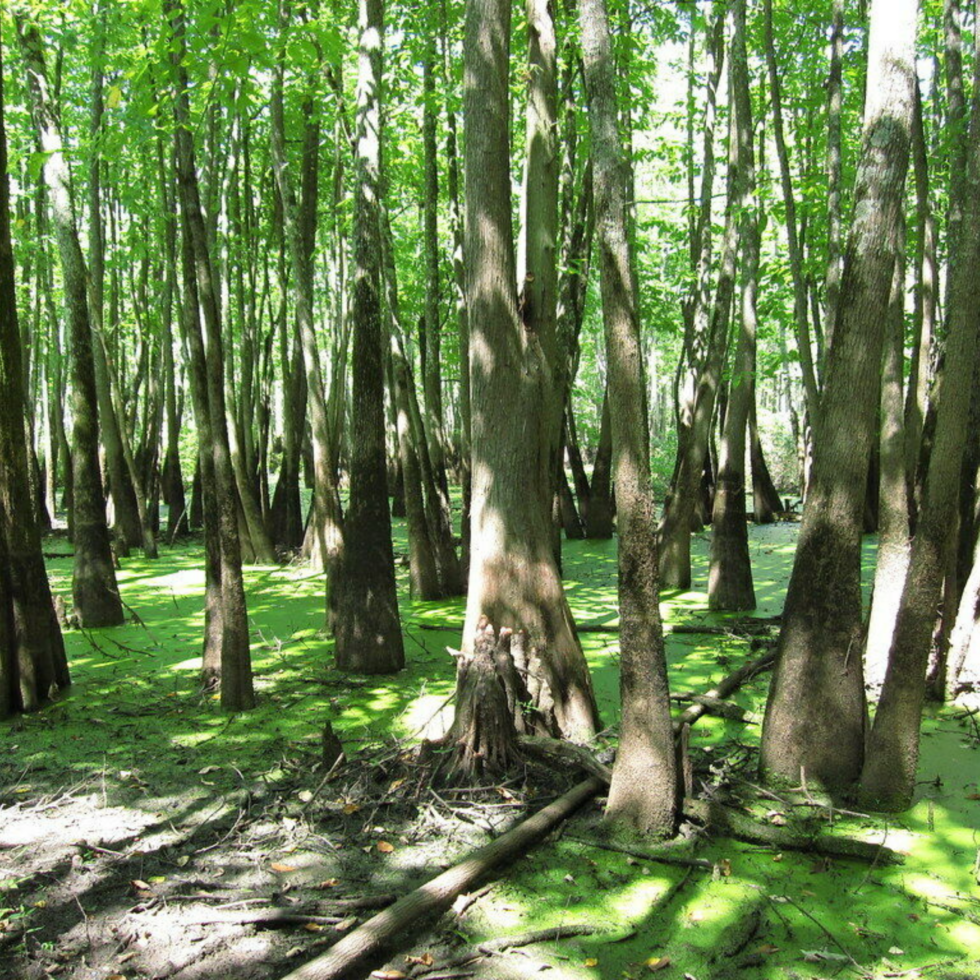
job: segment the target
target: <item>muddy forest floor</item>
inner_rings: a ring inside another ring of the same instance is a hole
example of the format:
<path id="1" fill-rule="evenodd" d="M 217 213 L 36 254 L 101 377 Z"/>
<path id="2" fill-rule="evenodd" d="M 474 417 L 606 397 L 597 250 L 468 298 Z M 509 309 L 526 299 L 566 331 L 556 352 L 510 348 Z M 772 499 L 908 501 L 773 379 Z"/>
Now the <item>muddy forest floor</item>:
<path id="1" fill-rule="evenodd" d="M 423 735 L 440 736 L 452 714 L 453 662 L 445 647 L 458 645 L 462 602 L 412 603 L 401 568 L 401 601 L 409 667 L 393 678 L 350 678 L 333 669 L 323 623 L 322 578 L 306 566 L 252 567 L 247 582 L 259 707 L 248 715 L 226 716 L 196 689 L 202 621 L 203 570 L 199 545 L 163 550 L 159 561 L 123 560 L 121 593 L 140 621 L 117 629 L 66 633 L 75 685 L 47 710 L 0 727 L 0 978 L 86 980 L 256 980 L 282 977 L 370 915 L 554 798 L 579 778 L 531 766 L 508 782 L 472 793 L 432 788 L 410 749 Z M 549 839 L 376 966 L 379 976 L 636 980 L 656 972 L 665 977 L 980 977 L 980 715 L 963 706 L 931 709 L 925 723 L 917 805 L 895 819 L 843 816 L 807 801 L 766 799 L 754 785 L 755 756 L 768 677 L 762 674 L 735 696 L 748 721 L 702 720 L 690 734 L 696 786 L 721 783 L 762 821 L 777 825 L 821 821 L 828 833 L 882 839 L 905 856 L 902 865 L 868 864 L 719 839 L 689 845 L 713 870 L 665 865 L 596 847 L 600 798 Z M 572 542 L 565 545 L 564 573 L 577 623 L 612 627 L 616 623 L 615 542 Z M 701 693 L 751 655 L 746 638 L 678 633 L 668 636 L 672 691 Z M 784 524 L 750 530 L 760 618 L 779 614 L 792 559 L 797 526 Z M 615 632 L 586 632 L 581 636 L 591 664 L 603 721 L 614 733 L 618 714 Z M 706 539 L 697 539 L 694 589 L 662 596 L 667 625 L 723 624 L 706 612 Z M 580 935 L 481 954 L 480 942 L 560 926 Z M 349 762 L 329 773 L 321 762 L 320 732 L 329 719 L 345 746 Z M 70 598 L 70 557 L 52 557 L 48 563 L 55 591 Z M 63 540 L 45 543 L 54 555 L 68 552 Z M 405 552 L 404 529 L 396 527 L 396 551 Z"/>

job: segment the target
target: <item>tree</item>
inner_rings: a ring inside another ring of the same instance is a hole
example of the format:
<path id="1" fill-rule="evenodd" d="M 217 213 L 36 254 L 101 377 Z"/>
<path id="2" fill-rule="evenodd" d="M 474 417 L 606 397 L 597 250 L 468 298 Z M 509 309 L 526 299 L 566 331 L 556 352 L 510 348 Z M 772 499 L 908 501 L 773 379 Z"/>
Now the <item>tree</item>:
<path id="1" fill-rule="evenodd" d="M 620 744 L 609 793 L 607 817 L 640 833 L 666 836 L 673 832 L 676 815 L 676 779 L 663 634 L 659 608 L 658 555 L 653 494 L 650 479 L 640 334 L 629 230 L 627 185 L 622 142 L 617 126 L 618 110 L 609 21 L 605 0 L 579 0 L 579 12 L 592 145 L 594 191 L 608 369 L 608 396 L 615 467 L 619 540 L 620 670 L 622 713 Z"/>
<path id="2" fill-rule="evenodd" d="M 727 407 L 725 412 L 712 517 L 711 557 L 709 579 L 709 608 L 722 610 L 741 610 L 755 608 L 755 598 L 748 544 L 745 504 L 745 442 L 746 428 L 755 391 L 752 376 L 755 365 L 756 329 L 756 301 L 761 242 L 759 215 L 754 200 L 755 181 L 752 140 L 753 130 L 746 45 L 744 0 L 736 0 L 733 9 L 733 30 L 730 48 L 730 79 L 735 119 L 732 135 L 739 144 L 737 159 L 740 171 L 738 178 L 740 235 L 742 277 L 740 326 Z"/>
<path id="3" fill-rule="evenodd" d="M 916 0 L 873 0 L 870 24 L 869 78 L 861 154 L 855 186 L 855 202 L 845 257 L 834 342 L 828 354 L 819 430 L 814 449 L 813 471 L 785 607 L 776 663 L 763 727 L 761 764 L 765 773 L 795 781 L 802 778 L 834 787 L 852 785 L 861 773 L 866 715 L 861 661 L 862 625 L 860 574 L 861 530 L 871 444 L 875 428 L 884 330 L 896 258 L 902 246 L 901 229 L 913 107 Z"/>
<path id="4" fill-rule="evenodd" d="M 25 435 L 26 407 L 23 386 L 23 370 L 15 286 L 15 272 L 10 231 L 10 212 L 3 88 L 3 62 L 0 48 L 0 718 L 36 708 L 57 690 L 69 686 L 70 676 L 41 551 L 41 541 L 31 498 Z"/>
<path id="5" fill-rule="evenodd" d="M 353 321 L 352 404 L 353 426 L 350 467 L 351 498 L 344 531 L 344 549 L 336 597 L 335 650 L 339 668 L 365 673 L 390 673 L 404 667 L 404 652 L 397 603 L 386 470 L 384 402 L 384 350 L 381 320 L 381 247 L 380 168 L 382 145 L 382 98 L 383 7 L 381 0 L 359 0 L 359 56 L 354 214 L 354 278 L 351 316 Z"/>
<path id="6" fill-rule="evenodd" d="M 174 117 L 176 129 L 177 169 L 187 264 L 185 287 L 196 293 L 196 303 L 190 306 L 188 338 L 197 384 L 198 425 L 209 438 L 210 445 L 202 442 L 202 456 L 210 453 L 213 471 L 202 464 L 202 474 L 213 478 L 219 560 L 220 616 L 215 637 L 221 646 L 218 658 L 206 649 L 205 660 L 219 661 L 221 706 L 228 711 L 246 710 L 254 706 L 247 613 L 242 572 L 236 491 L 229 444 L 225 401 L 224 364 L 220 315 L 205 224 L 201 206 L 190 117 L 186 63 L 185 14 L 180 0 L 165 0 L 172 40 L 171 61 L 175 77 Z M 204 338 L 199 328 L 203 321 Z"/>
<path id="7" fill-rule="evenodd" d="M 99 439 L 97 396 L 87 290 L 87 272 L 77 230 L 70 180 L 57 113 L 44 59 L 43 42 L 36 25 L 27 20 L 23 10 L 16 11 L 16 24 L 27 73 L 37 139 L 44 154 L 44 173 L 61 262 L 70 335 L 73 425 L 72 440 L 74 573 L 73 578 L 73 601 L 81 625 L 88 627 L 119 625 L 125 619 L 115 577 L 98 459 Z"/>
<path id="8" fill-rule="evenodd" d="M 470 330 L 470 374 L 472 410 L 472 498 L 470 580 L 457 689 L 466 679 L 462 668 L 477 652 L 477 640 L 488 622 L 498 637 L 503 629 L 520 635 L 529 694 L 546 728 L 574 738 L 586 738 L 595 732 L 597 714 L 587 666 L 575 633 L 554 556 L 550 514 L 553 473 L 549 464 L 549 369 L 541 338 L 526 327 L 519 312 L 510 199 L 508 66 L 510 47 L 510 4 L 502 0 L 468 0 L 464 52 L 466 230 L 465 237 L 467 307 Z"/>
<path id="9" fill-rule="evenodd" d="M 869 739 L 861 780 L 861 798 L 883 809 L 900 810 L 910 806 L 915 788 L 925 673 L 940 595 L 954 544 L 962 465 L 967 436 L 963 421 L 969 414 L 980 330 L 975 314 L 980 298 L 980 61 L 976 64 L 969 135 L 967 172 L 964 176 L 963 217 L 953 244 L 956 253 L 952 268 L 945 366 L 941 377 L 935 430 L 922 504 L 908 560 L 908 568 L 897 613 L 884 683 Z M 976 23 L 975 56 L 980 53 L 980 19 Z M 980 15 L 980 1 L 973 8 Z"/>

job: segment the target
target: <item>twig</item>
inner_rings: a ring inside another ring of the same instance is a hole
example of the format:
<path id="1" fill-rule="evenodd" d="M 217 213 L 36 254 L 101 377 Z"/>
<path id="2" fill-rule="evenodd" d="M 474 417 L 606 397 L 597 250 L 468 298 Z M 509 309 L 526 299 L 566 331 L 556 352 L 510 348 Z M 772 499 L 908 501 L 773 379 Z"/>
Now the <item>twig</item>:
<path id="1" fill-rule="evenodd" d="M 711 872 L 715 866 L 708 859 L 694 858 L 678 855 L 664 854 L 617 844 L 596 839 L 588 840 L 576 837 L 566 836 L 562 839 L 587 846 L 627 855 L 636 858 L 653 862 L 682 867 L 694 868 Z"/>

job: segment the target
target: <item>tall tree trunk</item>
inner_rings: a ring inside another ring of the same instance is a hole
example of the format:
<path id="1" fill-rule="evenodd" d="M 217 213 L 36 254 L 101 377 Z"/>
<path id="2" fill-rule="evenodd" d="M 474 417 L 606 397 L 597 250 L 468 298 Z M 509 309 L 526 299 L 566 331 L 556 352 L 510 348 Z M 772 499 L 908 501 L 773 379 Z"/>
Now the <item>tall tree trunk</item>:
<path id="1" fill-rule="evenodd" d="M 812 430 L 818 434 L 821 415 L 819 382 L 813 360 L 810 337 L 806 282 L 804 276 L 803 255 L 804 251 L 797 219 L 795 198 L 788 150 L 785 138 L 781 91 L 780 69 L 777 62 L 773 37 L 772 0 L 764 0 L 765 26 L 765 49 L 770 83 L 773 117 L 773 130 L 778 154 L 785 212 L 787 240 L 793 288 L 796 337 L 806 396 L 806 408 Z"/>
<path id="2" fill-rule="evenodd" d="M 587 666 L 575 633 L 554 557 L 549 506 L 552 475 L 546 448 L 550 419 L 542 408 L 550 402 L 548 367 L 538 336 L 524 327 L 518 307 L 510 198 L 508 91 L 511 10 L 508 0 L 468 0 L 464 49 L 467 302 L 472 339 L 469 362 L 472 393 L 472 463 L 473 485 L 470 581 L 463 641 L 463 659 L 473 654 L 482 623 L 524 635 L 530 698 L 552 729 L 572 737 L 586 738 L 595 732 L 597 714 Z"/>
<path id="3" fill-rule="evenodd" d="M 29 494 L 28 465 L 24 421 L 27 410 L 24 397 L 22 356 L 17 314 L 14 261 L 11 241 L 2 55 L 0 49 L 0 718 L 36 708 L 57 689 L 70 685 L 70 676 L 41 551 L 41 539 Z"/>
<path id="4" fill-rule="evenodd" d="M 102 156 L 100 152 L 103 109 L 105 11 L 97 9 L 94 14 L 96 36 L 91 87 L 90 131 L 93 147 L 88 179 L 89 202 L 89 275 L 88 279 L 89 307 L 97 396 L 109 489 L 111 494 L 115 529 L 127 548 L 139 546 L 143 539 L 135 489 L 126 462 L 123 447 L 124 434 L 113 403 L 103 330 L 105 271 L 105 249 L 101 197 Z"/>
<path id="5" fill-rule="evenodd" d="M 975 315 L 980 301 L 980 62 L 976 62 L 968 148 L 968 167 L 964 183 L 964 213 L 956 246 L 958 255 L 952 271 L 945 369 L 940 382 L 936 425 L 922 505 L 909 558 L 908 571 L 898 611 L 884 685 L 868 743 L 867 754 L 861 777 L 861 796 L 868 802 L 892 811 L 910 806 L 915 787 L 924 686 L 923 681 L 943 580 L 948 568 L 958 507 L 966 433 L 962 422 L 969 410 L 980 329 Z M 976 21 L 975 60 L 980 54 L 980 21 Z M 980 0 L 974 6 L 975 19 L 980 13 Z"/>
<path id="6" fill-rule="evenodd" d="M 174 108 L 177 144 L 178 177 L 185 236 L 189 239 L 193 259 L 198 302 L 204 326 L 204 341 L 200 336 L 196 316 L 190 339 L 196 345 L 201 345 L 197 358 L 205 366 L 207 411 L 210 428 L 219 534 L 221 606 L 220 689 L 222 709 L 233 711 L 246 710 L 254 706 L 247 614 L 242 573 L 236 492 L 229 448 L 224 386 L 224 365 L 220 320 L 204 216 L 201 209 L 189 109 L 184 11 L 180 0 L 165 0 L 165 12 L 169 20 L 173 44 L 172 59 L 176 83 Z"/>
<path id="7" fill-rule="evenodd" d="M 876 421 L 883 338 L 896 257 L 901 247 L 901 224 L 912 115 L 916 0 L 873 0 L 868 94 L 862 148 L 855 188 L 855 203 L 845 258 L 838 318 L 828 358 L 819 432 L 815 442 L 812 477 L 785 607 L 777 661 L 762 734 L 762 767 L 765 772 L 796 781 L 802 778 L 836 787 L 852 784 L 859 776 L 863 758 L 866 711 L 861 664 L 862 620 L 860 573 L 862 515 L 869 460 Z"/>
<path id="8" fill-rule="evenodd" d="M 914 520 L 916 477 L 928 400 L 929 368 L 936 325 L 938 290 L 937 230 L 935 217 L 930 203 L 929 180 L 929 154 L 926 142 L 920 90 L 917 84 L 913 129 L 912 152 L 915 178 L 917 231 L 915 257 L 915 292 L 914 341 L 911 355 L 905 405 L 905 464 L 908 487 L 908 502 Z"/>
<path id="9" fill-rule="evenodd" d="M 867 629 L 867 641 L 864 654 L 865 684 L 875 692 L 879 691 L 884 678 L 898 608 L 900 603 L 908 565 L 910 536 L 908 490 L 905 463 L 905 440 L 903 402 L 905 266 L 904 256 L 899 256 L 896 262 L 886 330 L 881 384 L 878 501 L 878 544 L 872 604 Z"/>
<path id="10" fill-rule="evenodd" d="M 741 199 L 745 165 L 741 157 L 742 148 L 735 134 L 733 112 L 730 119 L 728 182 L 725 225 L 715 294 L 710 316 L 701 369 L 697 379 L 692 415 L 686 437 L 679 439 L 676 471 L 672 495 L 659 530 L 660 544 L 661 580 L 664 587 L 686 589 L 691 585 L 691 565 L 690 542 L 692 523 L 696 518 L 701 484 L 709 452 L 716 397 L 720 385 L 727 352 L 730 313 L 734 291 L 739 232 L 737 205 Z"/>
<path id="11" fill-rule="evenodd" d="M 739 237 L 741 247 L 742 267 L 740 326 L 729 397 L 724 418 L 712 515 L 708 608 L 719 610 L 750 610 L 756 606 L 749 552 L 746 516 L 745 436 L 750 407 L 755 395 L 752 374 L 754 370 L 757 322 L 756 303 L 762 231 L 756 204 L 751 100 L 745 34 L 745 0 L 736 0 L 733 9 L 734 21 L 729 60 L 735 122 L 734 135 L 740 145 L 739 154 L 741 199 L 738 204 L 742 226 Z"/>
<path id="12" fill-rule="evenodd" d="M 286 226 L 287 251 L 293 271 L 293 297 L 307 377 L 307 406 L 311 422 L 314 474 L 313 507 L 309 530 L 312 558 L 321 562 L 326 573 L 328 619 L 333 604 L 335 587 L 343 552 L 342 518 L 334 457 L 334 441 L 338 434 L 331 431 L 326 394 L 313 320 L 312 233 L 307 215 L 309 207 L 316 214 L 315 184 L 304 180 L 304 199 L 297 204 L 286 156 L 283 111 L 283 66 L 281 58 L 277 58 L 271 102 L 273 163 Z M 311 102 L 307 102 L 305 112 L 304 157 L 315 153 L 316 143 L 312 134 L 319 131 Z M 290 15 L 290 4 L 282 3 L 280 9 L 280 30 L 285 31 Z"/>
<path id="13" fill-rule="evenodd" d="M 87 627 L 120 625 L 124 618 L 113 566 L 98 456 L 98 407 L 87 291 L 87 272 L 75 221 L 68 169 L 63 153 L 57 108 L 52 102 L 43 51 L 43 42 L 36 27 L 17 15 L 17 29 L 27 71 L 32 109 L 40 145 L 45 154 L 44 179 L 47 184 L 62 268 L 72 354 L 71 369 L 73 418 L 72 455 L 74 517 L 73 523 L 74 559 L 73 588 L 74 604 L 81 624 Z"/>
<path id="14" fill-rule="evenodd" d="M 394 672 L 404 667 L 404 652 L 397 601 L 386 474 L 382 327 L 381 318 L 381 241 L 380 170 L 382 139 L 382 98 L 383 9 L 381 0 L 359 0 L 358 24 L 360 35 L 357 99 L 357 125 L 354 210 L 354 279 L 351 314 L 353 331 L 352 376 L 353 391 L 350 478 L 350 500 L 344 533 L 344 553 L 338 582 L 335 627 L 335 656 L 340 669 L 373 674 Z"/>
<path id="15" fill-rule="evenodd" d="M 425 352 L 423 381 L 426 433 L 438 504 L 439 571 L 447 595 L 460 595 L 465 591 L 462 575 L 452 542 L 452 517 L 448 486 L 446 459 L 447 438 L 445 433 L 442 392 L 442 361 L 441 348 L 442 334 L 439 310 L 440 287 L 437 213 L 439 201 L 436 131 L 437 127 L 436 80 L 436 32 L 430 29 L 426 34 L 423 62 L 423 249 L 425 270 L 424 319 Z"/>
<path id="16" fill-rule="evenodd" d="M 596 220 L 601 254 L 601 285 L 608 365 L 608 392 L 614 449 L 619 536 L 620 659 L 622 716 L 619 748 L 609 793 L 607 818 L 644 834 L 668 835 L 673 832 L 677 806 L 677 790 L 663 634 L 659 611 L 658 561 L 654 503 L 650 477 L 641 346 L 635 282 L 631 269 L 627 189 L 621 141 L 617 129 L 616 87 L 606 0 L 578 0 L 594 166 Z"/>

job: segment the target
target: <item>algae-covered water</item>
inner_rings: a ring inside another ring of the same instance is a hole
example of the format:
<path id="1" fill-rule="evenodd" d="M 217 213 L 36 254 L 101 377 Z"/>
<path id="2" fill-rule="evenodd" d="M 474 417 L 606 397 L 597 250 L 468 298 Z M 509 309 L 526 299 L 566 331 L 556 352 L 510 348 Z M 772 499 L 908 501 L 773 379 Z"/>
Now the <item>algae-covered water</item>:
<path id="1" fill-rule="evenodd" d="M 904 865 L 881 867 L 721 840 L 698 849 L 715 864 L 715 873 L 655 864 L 588 845 L 588 815 L 517 863 L 458 925 L 472 939 L 572 923 L 599 926 L 602 932 L 494 957 L 470 972 L 487 977 L 637 978 L 656 972 L 668 977 L 980 976 L 980 784 L 980 732 L 971 715 L 950 707 L 931 710 L 924 724 L 918 800 L 909 812 L 886 820 L 837 816 L 832 831 L 857 837 L 887 828 L 887 844 L 906 854 Z M 187 810 L 260 779 L 272 787 L 295 758 L 314 757 L 324 720 L 330 720 L 348 749 L 367 749 L 388 739 L 440 735 L 451 717 L 454 661 L 445 648 L 458 646 L 463 602 L 421 603 L 408 597 L 406 568 L 398 572 L 408 667 L 394 677 L 351 678 L 332 668 L 331 641 L 324 635 L 322 576 L 304 565 L 247 568 L 246 583 L 259 707 L 245 715 L 227 716 L 196 688 L 202 630 L 203 556 L 199 545 L 163 548 L 159 561 L 125 558 L 118 578 L 123 597 L 142 622 L 110 630 L 70 631 L 66 638 L 75 684 L 47 710 L 0 727 L 0 844 L 5 813 L 59 799 L 78 785 L 111 811 L 162 809 L 186 798 Z M 563 569 L 572 608 L 578 623 L 616 625 L 615 542 L 565 542 Z M 763 675 L 733 698 L 751 714 L 749 724 L 706 718 L 692 731 L 692 752 L 750 783 L 768 680 Z M 725 635 L 668 635 L 672 690 L 701 692 L 748 656 L 747 641 Z M 781 611 L 798 526 L 782 523 L 749 531 L 760 617 Z M 614 730 L 618 715 L 617 634 L 590 631 L 582 635 L 604 724 Z M 706 537 L 696 535 L 694 587 L 661 596 L 666 624 L 724 621 L 706 612 Z M 16 842 L 0 855 L 0 887 L 17 894 Z M 49 561 L 53 589 L 70 599 L 70 558 Z M 779 800 L 769 800 L 756 814 L 771 823 L 791 818 Z M 291 852 L 290 866 L 318 874 L 318 853 Z M 32 913 L 0 893 L 0 920 Z M 405 553 L 404 528 L 396 522 L 396 552 Z M 868 540 L 864 571 L 872 573 L 875 546 Z M 412 952 L 424 956 L 427 940 L 420 938 Z M 264 976 L 286 972 L 272 963 Z"/>

